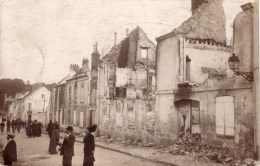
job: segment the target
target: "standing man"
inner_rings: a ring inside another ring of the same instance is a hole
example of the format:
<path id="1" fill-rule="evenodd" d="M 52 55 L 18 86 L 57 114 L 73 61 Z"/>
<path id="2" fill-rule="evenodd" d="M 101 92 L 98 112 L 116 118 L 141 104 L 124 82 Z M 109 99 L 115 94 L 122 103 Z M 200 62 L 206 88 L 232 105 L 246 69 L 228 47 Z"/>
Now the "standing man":
<path id="1" fill-rule="evenodd" d="M 4 131 L 5 123 L 3 121 L 0 123 L 1 133 L 5 132 Z"/>
<path id="2" fill-rule="evenodd" d="M 50 139 L 52 135 L 53 125 L 52 120 L 50 120 L 47 126 L 46 130 L 48 133 Z"/>
<path id="3" fill-rule="evenodd" d="M 7 134 L 7 140 L 9 140 L 5 144 L 2 151 L 4 161 L 4 165 L 11 166 L 12 166 L 12 162 L 13 162 L 17 161 L 17 157 L 16 142 L 14 140 L 15 135 L 13 134 Z"/>
<path id="4" fill-rule="evenodd" d="M 71 132 L 73 132 L 73 128 L 72 126 L 68 126 L 66 129 L 65 134 L 66 132 L 64 139 L 64 140 L 59 150 L 61 151 L 60 154 L 61 155 L 63 155 L 63 160 L 62 162 L 63 166 L 72 166 L 72 158 L 74 155 L 74 147 L 75 137 L 73 133 Z"/>
<path id="5" fill-rule="evenodd" d="M 15 133 L 16 125 L 16 121 L 13 119 L 11 123 L 12 128 L 12 132 Z"/>
<path id="6" fill-rule="evenodd" d="M 7 132 L 11 132 L 10 131 L 11 122 L 8 118 L 7 123 Z"/>
<path id="7" fill-rule="evenodd" d="M 94 166 L 94 162 L 95 160 L 94 155 L 95 145 L 94 134 L 93 134 L 96 130 L 97 129 L 97 125 L 95 123 L 94 125 L 87 127 L 88 132 L 85 136 L 83 140 L 84 146 L 84 155 L 83 166 Z"/>

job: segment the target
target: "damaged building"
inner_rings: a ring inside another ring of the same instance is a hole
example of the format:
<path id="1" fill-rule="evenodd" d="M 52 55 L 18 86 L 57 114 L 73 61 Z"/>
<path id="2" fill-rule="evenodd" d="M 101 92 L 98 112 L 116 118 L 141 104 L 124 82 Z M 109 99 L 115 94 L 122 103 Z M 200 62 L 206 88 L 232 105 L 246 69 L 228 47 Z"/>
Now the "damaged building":
<path id="1" fill-rule="evenodd" d="M 246 33 L 252 33 L 252 20 L 249 15 L 247 18 L 248 23 L 246 25 L 244 15 L 252 14 L 252 6 L 243 6 L 243 11 L 234 22 L 234 50 L 226 45 L 225 23 L 226 23 L 224 11 L 222 4 L 224 0 L 206 0 L 198 1 L 192 0 L 192 16 L 171 32 L 157 38 L 156 71 L 156 99 L 155 112 L 156 116 L 154 137 L 156 138 L 156 143 L 165 144 L 170 144 L 179 137 L 186 134 L 200 133 L 202 142 L 214 146 L 229 149 L 231 154 L 237 157 L 252 157 L 254 152 L 254 122 L 255 112 L 253 108 L 253 86 L 252 81 L 248 81 L 241 76 L 237 76 L 229 67 L 228 62 L 232 52 L 238 53 L 241 60 L 247 59 L 247 63 L 242 63 L 240 67 L 250 66 L 252 61 L 252 45 L 253 37 Z M 242 47 L 240 43 L 248 43 Z M 241 28 L 245 25 L 251 27 Z M 239 50 L 243 47 L 243 51 Z"/>
<path id="2" fill-rule="evenodd" d="M 133 30 L 119 43 L 113 46 L 110 52 L 109 52 L 100 60 L 98 68 L 97 101 L 97 121 L 99 125 L 99 135 L 107 135 L 110 137 L 115 137 L 129 139 L 133 141 L 141 140 L 150 141 L 154 133 L 155 117 L 154 107 L 155 105 L 155 97 L 154 93 L 155 87 L 155 46 L 142 29 L 138 26 Z"/>

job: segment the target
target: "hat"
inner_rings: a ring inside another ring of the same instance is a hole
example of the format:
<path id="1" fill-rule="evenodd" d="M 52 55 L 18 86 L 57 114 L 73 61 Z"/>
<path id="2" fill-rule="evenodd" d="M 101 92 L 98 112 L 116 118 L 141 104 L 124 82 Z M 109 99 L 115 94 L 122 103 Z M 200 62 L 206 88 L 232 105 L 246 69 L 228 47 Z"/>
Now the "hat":
<path id="1" fill-rule="evenodd" d="M 66 129 L 68 131 L 73 131 L 73 127 L 71 126 L 67 126 Z"/>
<path id="2" fill-rule="evenodd" d="M 7 137 L 8 136 L 12 138 L 16 137 L 15 136 L 15 135 L 11 133 L 7 133 Z"/>
<path id="3" fill-rule="evenodd" d="M 91 132 L 95 132 L 97 128 L 97 125 L 95 124 L 92 125 L 87 127 L 88 131 Z"/>

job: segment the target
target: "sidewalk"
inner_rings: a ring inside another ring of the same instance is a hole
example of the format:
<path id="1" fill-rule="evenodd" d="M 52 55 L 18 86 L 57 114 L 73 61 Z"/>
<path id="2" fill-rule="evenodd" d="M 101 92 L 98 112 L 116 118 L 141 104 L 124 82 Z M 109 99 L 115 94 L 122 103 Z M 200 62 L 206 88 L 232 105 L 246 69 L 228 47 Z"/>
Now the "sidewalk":
<path id="1" fill-rule="evenodd" d="M 222 164 L 214 163 L 211 161 L 206 161 L 200 160 L 190 156 L 174 155 L 166 153 L 162 153 L 157 150 L 159 149 L 155 149 L 150 147 L 133 147 L 120 144 L 104 142 L 99 140 L 98 136 L 95 140 L 95 142 L 96 146 L 102 148 L 118 152 L 129 155 L 146 160 L 154 162 L 172 166 L 223 166 Z M 83 141 L 83 137 L 76 136 L 76 142 L 82 143 Z"/>

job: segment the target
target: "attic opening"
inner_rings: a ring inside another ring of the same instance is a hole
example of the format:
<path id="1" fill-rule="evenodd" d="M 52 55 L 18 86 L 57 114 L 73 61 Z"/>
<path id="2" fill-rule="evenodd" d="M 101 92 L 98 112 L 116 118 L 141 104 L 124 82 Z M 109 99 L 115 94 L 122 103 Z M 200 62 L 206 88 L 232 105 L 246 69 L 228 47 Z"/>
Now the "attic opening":
<path id="1" fill-rule="evenodd" d="M 122 41 L 122 43 L 118 59 L 118 68 L 125 68 L 127 65 L 128 58 L 129 48 L 129 42 L 130 44 L 129 39 L 129 37 L 128 37 Z"/>

